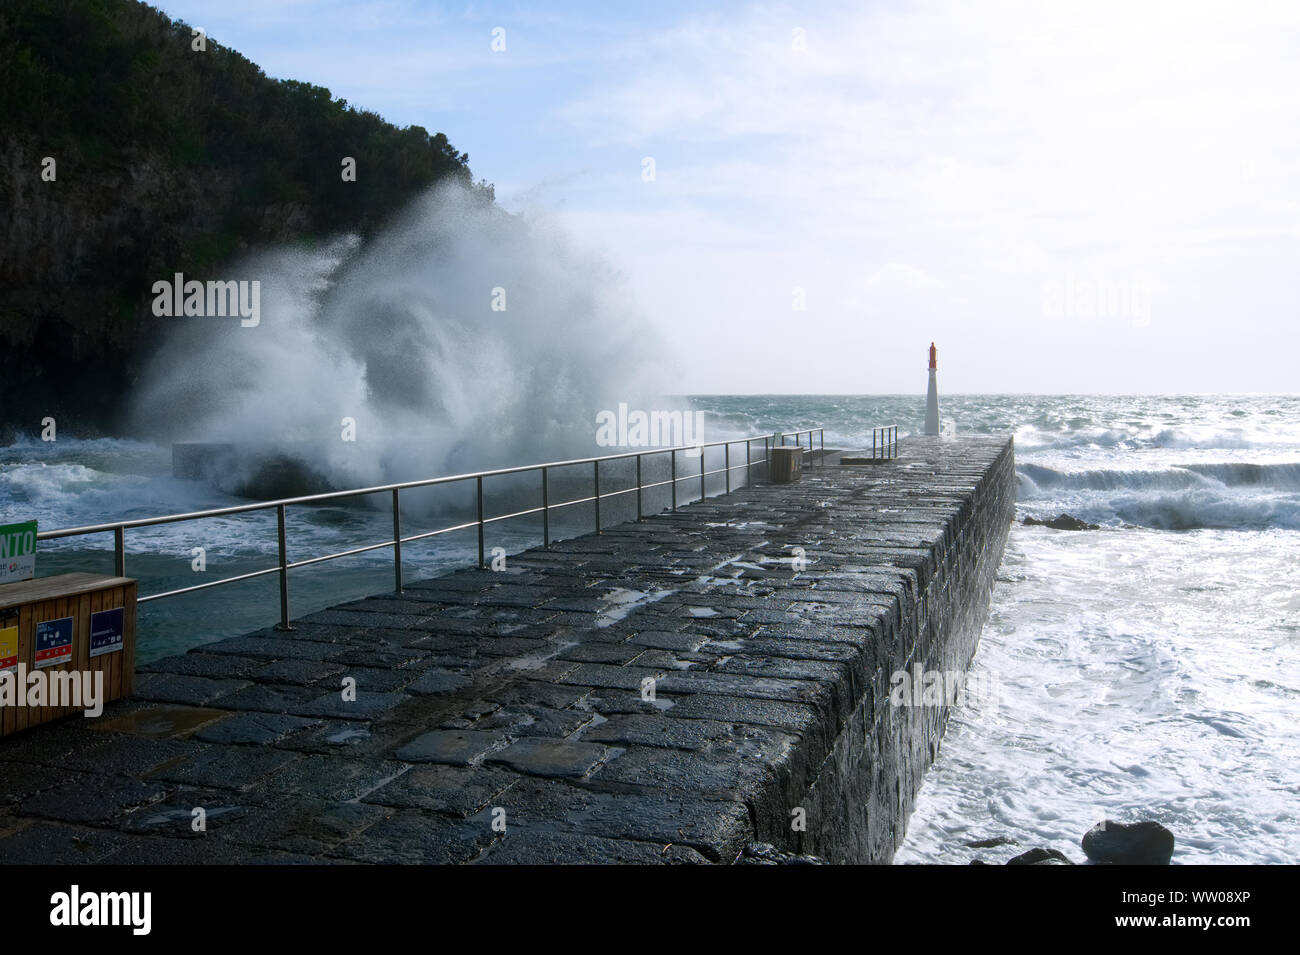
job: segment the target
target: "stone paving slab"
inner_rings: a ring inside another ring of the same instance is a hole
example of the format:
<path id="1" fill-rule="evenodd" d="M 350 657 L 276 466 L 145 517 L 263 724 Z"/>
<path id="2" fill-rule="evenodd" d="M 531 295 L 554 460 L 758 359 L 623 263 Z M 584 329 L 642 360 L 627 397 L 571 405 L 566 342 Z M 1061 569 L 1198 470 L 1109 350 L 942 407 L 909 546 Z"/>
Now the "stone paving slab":
<path id="1" fill-rule="evenodd" d="M 686 863 L 735 861 L 824 776 L 837 741 L 860 715 L 879 705 L 889 674 L 921 651 L 904 622 L 915 621 L 930 582 L 961 545 L 974 491 L 995 467 L 1008 468 L 1009 438 L 904 441 L 898 460 L 866 467 L 812 466 L 795 485 L 756 485 L 588 536 L 508 557 L 503 571 L 471 569 L 304 616 L 289 633 L 268 628 L 140 667 L 134 699 L 110 705 L 100 720 L 67 719 L 0 741 L 0 863 Z"/>

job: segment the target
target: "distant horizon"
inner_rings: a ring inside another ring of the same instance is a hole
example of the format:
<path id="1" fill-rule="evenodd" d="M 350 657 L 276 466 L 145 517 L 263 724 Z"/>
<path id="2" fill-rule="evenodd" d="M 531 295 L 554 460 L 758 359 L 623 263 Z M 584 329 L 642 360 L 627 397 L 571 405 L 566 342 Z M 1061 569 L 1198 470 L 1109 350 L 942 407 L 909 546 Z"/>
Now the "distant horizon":
<path id="1" fill-rule="evenodd" d="M 1133 397 L 1160 398 L 1211 397 L 1289 397 L 1300 398 L 1300 392 L 1271 392 L 1267 391 L 1245 392 L 1231 391 L 1213 392 L 1102 392 L 1066 391 L 959 391 L 945 392 L 940 388 L 940 396 L 965 397 Z M 676 395 L 680 397 L 876 397 L 906 398 L 918 395 L 923 402 L 925 392 L 760 392 L 693 391 Z"/>

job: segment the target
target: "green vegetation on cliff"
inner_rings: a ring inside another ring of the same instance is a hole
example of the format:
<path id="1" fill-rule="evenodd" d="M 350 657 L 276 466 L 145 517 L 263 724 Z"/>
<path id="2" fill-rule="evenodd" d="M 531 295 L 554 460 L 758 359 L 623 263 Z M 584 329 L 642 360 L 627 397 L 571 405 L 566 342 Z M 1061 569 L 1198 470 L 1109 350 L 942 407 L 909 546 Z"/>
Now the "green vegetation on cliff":
<path id="1" fill-rule="evenodd" d="M 136 374 L 163 331 L 149 309 L 151 283 L 179 271 L 200 278 L 249 245 L 376 230 L 397 208 L 434 183 L 449 179 L 473 185 L 466 154 L 417 125 L 402 130 L 306 82 L 270 79 L 255 64 L 208 36 L 205 51 L 195 51 L 191 27 L 135 0 L 7 0 L 0 10 L 0 356 L 0 430 L 34 431 L 47 413 L 71 433 L 113 429 Z M 343 157 L 356 160 L 356 181 L 345 182 L 341 176 Z M 55 181 L 42 179 L 46 156 L 54 159 Z M 490 201 L 492 186 L 480 182 L 476 188 Z"/>

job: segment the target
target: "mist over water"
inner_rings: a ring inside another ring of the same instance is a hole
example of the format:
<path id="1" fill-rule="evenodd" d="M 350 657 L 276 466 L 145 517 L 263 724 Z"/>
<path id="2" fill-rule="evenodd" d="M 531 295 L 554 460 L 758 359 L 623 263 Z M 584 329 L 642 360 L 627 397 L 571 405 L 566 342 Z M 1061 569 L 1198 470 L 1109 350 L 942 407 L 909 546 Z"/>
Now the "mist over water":
<path id="1" fill-rule="evenodd" d="M 345 235 L 314 249 L 291 247 L 261 251 L 235 267 L 233 274 L 262 281 L 260 324 L 247 329 L 229 317 L 177 318 L 175 332 L 157 355 L 134 402 L 133 421 L 141 434 L 160 441 L 192 440 L 224 442 L 299 459 L 342 488 L 597 453 L 594 443 L 596 413 L 625 401 L 639 407 L 673 407 L 654 391 L 668 376 L 658 336 L 638 311 L 619 273 L 599 256 L 580 250 L 545 214 L 510 215 L 456 185 L 427 193 L 372 241 Z M 344 419 L 354 420 L 356 441 L 344 441 Z"/>

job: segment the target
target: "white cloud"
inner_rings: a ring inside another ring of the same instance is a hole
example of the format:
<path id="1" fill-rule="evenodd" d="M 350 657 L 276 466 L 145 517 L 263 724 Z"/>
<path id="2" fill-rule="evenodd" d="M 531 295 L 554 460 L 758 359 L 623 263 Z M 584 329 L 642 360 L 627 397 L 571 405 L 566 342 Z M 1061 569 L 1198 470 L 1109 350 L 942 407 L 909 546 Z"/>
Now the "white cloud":
<path id="1" fill-rule="evenodd" d="M 793 364 L 782 378 L 793 391 L 917 390 L 912 360 L 933 338 L 945 349 L 948 390 L 1293 390 L 1300 288 L 1300 7 L 1291 0 L 1239 2 L 1192 0 L 936 0 L 739 5 L 673 19 L 663 10 L 550 6 L 543 15 L 519 6 L 435 7 L 412 0 L 174 1 L 174 9 L 276 74 L 310 80 L 394 120 L 444 130 L 512 208 L 545 201 L 562 212 L 582 241 L 608 251 L 683 356 L 683 387 L 696 390 L 769 390 L 767 366 L 797 350 L 810 359 Z M 1043 286 L 1068 276 L 1151 282 L 1151 319 L 1143 328 L 1057 319 L 1043 308 Z M 510 32 L 507 58 L 490 54 L 487 30 L 500 22 Z M 806 289 L 808 312 L 791 313 L 791 288 Z M 656 181 L 642 182 L 641 161 L 655 158 Z M 1159 339 L 1163 361 L 1155 367 L 1146 352 Z"/>
<path id="2" fill-rule="evenodd" d="M 954 372 L 971 389 L 1140 390 L 1163 374 L 1165 387 L 1204 390 L 1260 387 L 1262 370 L 1275 388 L 1295 387 L 1283 362 L 1261 370 L 1256 343 L 1221 338 L 1208 350 L 1203 335 L 1223 331 L 1225 295 L 1291 342 L 1300 300 L 1295 275 L 1233 258 L 1208 273 L 1189 243 L 1270 243 L 1276 260 L 1296 252 L 1300 85 L 1293 56 L 1300 9 L 1285 4 L 1121 3 L 952 2 L 877 9 L 754 7 L 734 14 L 701 16 L 624 47 L 620 70 L 562 107 L 560 114 L 592 149 L 656 155 L 660 177 L 655 184 L 595 180 L 574 198 L 576 221 L 602 220 L 600 233 L 647 289 L 649 307 L 695 352 L 722 296 L 683 297 L 658 290 L 700 285 L 732 289 L 731 300 L 748 309 L 736 368 L 696 370 L 750 391 L 764 385 L 745 372 L 789 347 L 788 317 L 778 316 L 787 284 L 802 282 L 820 309 L 810 345 L 824 356 L 792 381 L 791 390 L 855 390 L 855 363 L 839 345 L 860 340 L 866 322 L 879 342 L 914 347 L 899 331 L 960 342 L 973 367 Z M 1149 277 L 1156 289 L 1150 332 L 1174 335 L 1166 368 L 1154 371 L 1129 343 L 1043 314 L 1042 284 L 1066 273 Z M 1078 349 L 1068 368 L 1044 371 L 1034 358 L 1066 342 Z M 807 52 L 791 49 L 792 28 L 806 29 Z M 901 373 L 881 384 L 888 390 L 916 385 Z"/>

